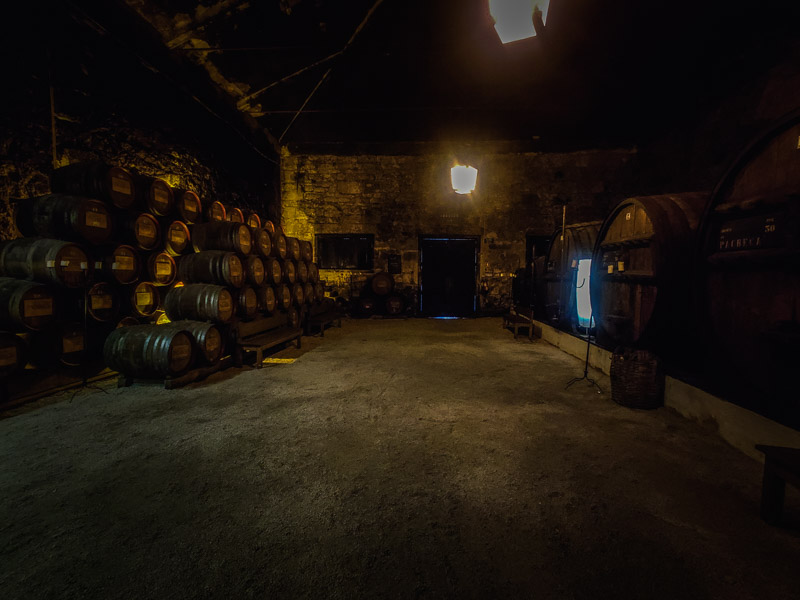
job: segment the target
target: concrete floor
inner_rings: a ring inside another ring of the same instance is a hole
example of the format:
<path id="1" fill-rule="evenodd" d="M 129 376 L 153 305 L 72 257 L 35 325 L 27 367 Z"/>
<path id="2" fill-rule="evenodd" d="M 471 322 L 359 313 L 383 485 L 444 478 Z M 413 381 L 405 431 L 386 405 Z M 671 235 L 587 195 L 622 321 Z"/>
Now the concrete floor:
<path id="1" fill-rule="evenodd" d="M 564 392 L 563 383 L 583 370 L 581 362 L 542 342 L 515 341 L 496 319 L 454 321 L 353 321 L 305 344 L 294 363 L 220 374 L 210 381 L 172 392 L 153 387 L 113 388 L 61 396 L 0 421 L 0 588 L 3 598 L 531 598 L 797 599 L 800 541 L 797 493 L 788 494 L 791 529 L 773 529 L 758 520 L 761 466 L 723 443 L 713 432 L 663 409 L 646 412 L 625 410 L 582 384 Z"/>

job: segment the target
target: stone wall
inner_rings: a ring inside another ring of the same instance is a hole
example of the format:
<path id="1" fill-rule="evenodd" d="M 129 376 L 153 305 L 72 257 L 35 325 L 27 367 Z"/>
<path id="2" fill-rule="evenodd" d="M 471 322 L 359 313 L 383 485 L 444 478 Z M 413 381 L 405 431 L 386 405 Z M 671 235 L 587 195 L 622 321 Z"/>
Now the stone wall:
<path id="1" fill-rule="evenodd" d="M 402 255 L 402 274 L 395 277 L 398 283 L 414 289 L 419 285 L 419 241 L 420 235 L 479 236 L 481 308 L 486 313 L 509 306 L 512 274 L 525 266 L 526 234 L 549 236 L 562 219 L 562 202 L 567 201 L 567 223 L 603 219 L 613 204 L 632 193 L 635 149 L 592 150 L 567 153 L 542 153 L 509 151 L 506 144 L 487 144 L 469 149 L 468 162 L 479 169 L 478 188 L 469 196 L 454 194 L 450 182 L 450 168 L 458 161 L 453 153 L 431 146 L 417 153 L 389 155 L 363 155 L 300 154 L 284 149 L 281 159 L 281 195 L 283 226 L 287 234 L 314 242 L 315 234 L 362 233 L 375 234 L 375 270 L 386 270 L 388 254 Z M 343 295 L 357 295 L 371 272 L 323 270 L 320 274 Z"/>

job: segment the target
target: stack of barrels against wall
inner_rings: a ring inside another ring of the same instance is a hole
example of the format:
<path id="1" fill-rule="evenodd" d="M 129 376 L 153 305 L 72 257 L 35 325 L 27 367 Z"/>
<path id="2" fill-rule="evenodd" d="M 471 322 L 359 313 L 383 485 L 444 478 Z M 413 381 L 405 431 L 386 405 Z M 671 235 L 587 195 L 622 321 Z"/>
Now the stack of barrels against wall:
<path id="1" fill-rule="evenodd" d="M 241 321 L 284 312 L 292 324 L 299 327 L 306 307 L 324 301 L 324 292 L 310 242 L 286 237 L 280 228 L 256 212 L 201 198 L 191 190 L 174 188 L 162 180 L 99 162 L 73 165 L 55 170 L 51 179 L 52 194 L 11 201 L 16 208 L 16 224 L 24 237 L 0 243 L 0 376 L 6 380 L 26 367 L 47 370 L 61 367 L 86 375 L 107 367 L 133 377 L 154 378 L 177 376 L 195 366 L 216 364 L 228 351 L 228 328 Z"/>

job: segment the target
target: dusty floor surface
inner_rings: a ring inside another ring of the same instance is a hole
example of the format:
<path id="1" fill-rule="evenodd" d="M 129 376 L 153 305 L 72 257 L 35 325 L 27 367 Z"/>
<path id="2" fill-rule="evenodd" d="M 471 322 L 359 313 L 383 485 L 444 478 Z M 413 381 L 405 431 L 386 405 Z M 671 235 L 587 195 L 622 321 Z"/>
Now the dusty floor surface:
<path id="1" fill-rule="evenodd" d="M 153 387 L 89 391 L 0 420 L 0 594 L 4 598 L 552 598 L 777 599 L 798 597 L 800 538 L 797 529 L 774 529 L 758 520 L 761 466 L 728 446 L 711 431 L 667 411 L 630 411 L 581 385 L 564 392 L 563 383 L 582 370 L 582 364 L 543 342 L 514 341 L 495 319 L 455 321 L 351 321 L 306 345 L 295 363 L 220 374 L 215 379 L 172 392 Z M 786 498 L 796 508 L 797 495 Z"/>

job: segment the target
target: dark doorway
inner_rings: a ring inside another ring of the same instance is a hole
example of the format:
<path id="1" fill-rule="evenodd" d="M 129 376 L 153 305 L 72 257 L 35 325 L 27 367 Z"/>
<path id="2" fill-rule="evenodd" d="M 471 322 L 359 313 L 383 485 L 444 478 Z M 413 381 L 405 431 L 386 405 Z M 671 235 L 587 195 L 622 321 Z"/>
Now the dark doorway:
<path id="1" fill-rule="evenodd" d="M 420 266 L 421 274 L 420 311 L 424 316 L 435 317 L 458 317 L 475 315 L 477 304 L 476 285 L 478 262 L 478 240 L 474 238 L 448 238 L 431 236 L 420 238 Z"/>

